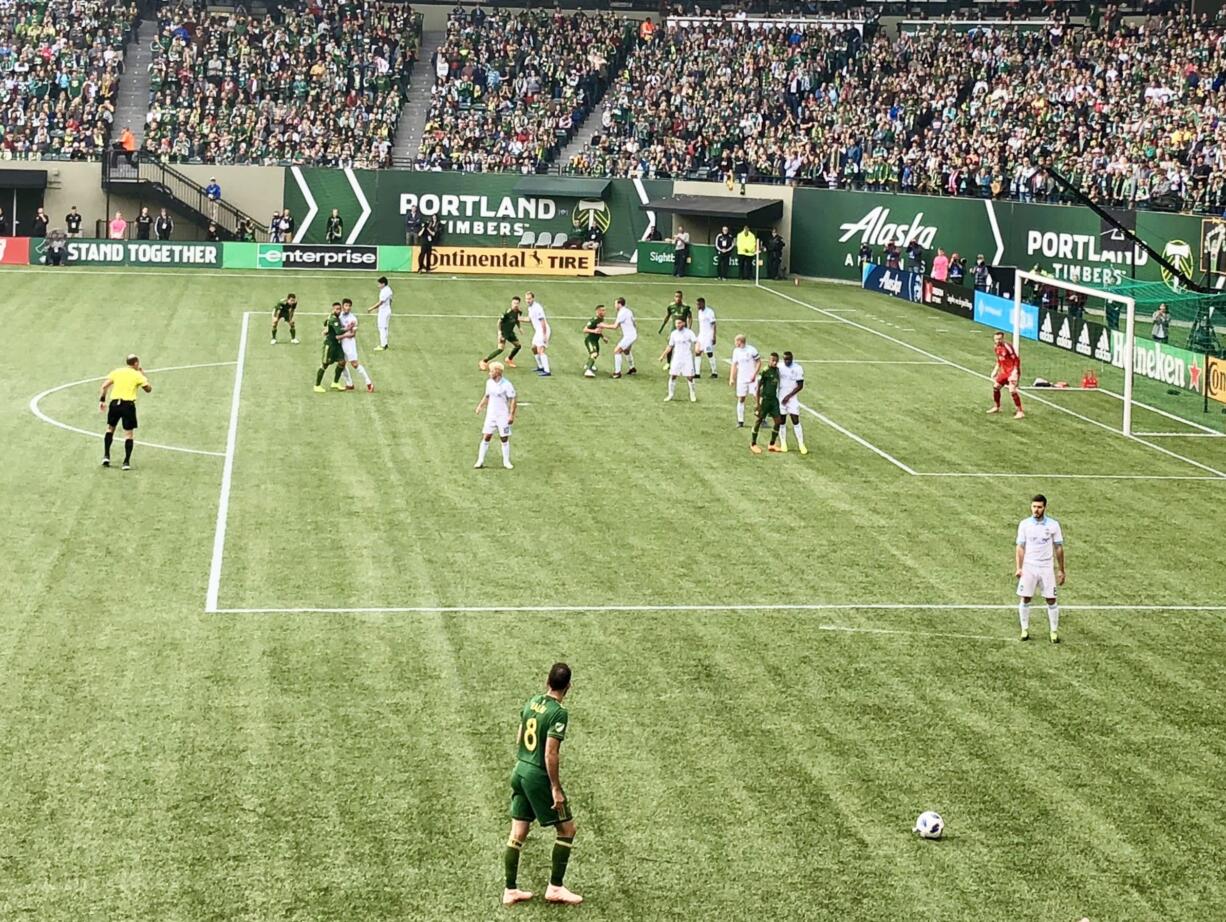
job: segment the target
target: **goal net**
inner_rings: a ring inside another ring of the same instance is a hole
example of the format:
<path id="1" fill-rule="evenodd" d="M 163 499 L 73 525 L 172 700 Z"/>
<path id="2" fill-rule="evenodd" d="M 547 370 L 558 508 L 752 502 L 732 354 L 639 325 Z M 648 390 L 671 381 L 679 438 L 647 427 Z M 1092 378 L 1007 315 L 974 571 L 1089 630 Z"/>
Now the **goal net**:
<path id="1" fill-rule="evenodd" d="M 1204 399 L 1206 355 L 1223 355 L 1222 343 L 1213 321 L 1226 322 L 1226 295 L 1203 295 L 1156 282 L 1124 282 L 1104 289 L 1060 280 L 1036 271 L 1018 271 L 1013 298 L 1012 339 L 1023 359 L 1024 386 L 1068 384 L 1068 391 L 1087 392 L 1082 383 L 1096 382 L 1093 391 L 1116 399 L 1109 406 L 1083 404 L 1081 412 L 1132 436 L 1210 436 L 1226 434 L 1226 417 L 1222 405 Z"/>

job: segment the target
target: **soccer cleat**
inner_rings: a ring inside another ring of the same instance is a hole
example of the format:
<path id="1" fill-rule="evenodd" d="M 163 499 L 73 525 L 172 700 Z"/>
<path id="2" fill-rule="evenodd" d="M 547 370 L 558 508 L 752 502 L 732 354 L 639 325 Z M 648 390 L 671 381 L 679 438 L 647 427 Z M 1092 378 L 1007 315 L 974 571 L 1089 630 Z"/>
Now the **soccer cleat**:
<path id="1" fill-rule="evenodd" d="M 789 450 L 787 446 L 786 441 L 781 441 L 779 448 L 780 453 L 787 453 Z"/>
<path id="2" fill-rule="evenodd" d="M 506 367 L 511 368 L 517 368 L 518 366 L 512 360 L 508 358 L 505 363 Z"/>
<path id="3" fill-rule="evenodd" d="M 480 370 L 484 371 L 488 370 L 488 363 L 485 359 L 479 360 L 478 366 Z"/>
<path id="4" fill-rule="evenodd" d="M 110 467 L 111 463 L 109 457 L 104 457 L 101 462 L 101 466 L 106 467 Z"/>
<path id="5" fill-rule="evenodd" d="M 985 411 L 988 415 L 1000 413 L 1001 411 L 999 406 L 994 406 Z"/>
<path id="6" fill-rule="evenodd" d="M 317 385 L 312 388 L 315 393 L 325 393 L 326 389 L 321 385 Z"/>
<path id="7" fill-rule="evenodd" d="M 716 372 L 712 372 L 709 377 L 712 378 L 718 378 L 719 376 Z"/>
<path id="8" fill-rule="evenodd" d="M 1023 629 L 1020 636 L 1020 640 L 1024 642 L 1029 640 L 1030 636 L 1027 629 Z"/>
<path id="9" fill-rule="evenodd" d="M 739 421 L 737 424 L 736 428 L 740 429 L 745 427 L 745 423 L 743 421 Z"/>
<path id="10" fill-rule="evenodd" d="M 508 461 L 504 461 L 503 465 L 505 469 L 509 470 L 513 470 L 513 464 Z"/>
<path id="11" fill-rule="evenodd" d="M 540 377 L 550 377 L 552 376 L 551 372 L 543 371 L 540 373 Z"/>
<path id="12" fill-rule="evenodd" d="M 673 396 L 669 395 L 664 398 L 664 402 L 669 402 L 673 400 Z"/>
<path id="13" fill-rule="evenodd" d="M 270 344 L 274 346 L 277 344 L 277 340 L 275 337 L 271 339 Z"/>
<path id="14" fill-rule="evenodd" d="M 750 447 L 750 451 L 755 454 L 761 454 L 763 450 L 761 447 L 756 444 L 752 444 Z"/>
<path id="15" fill-rule="evenodd" d="M 627 371 L 627 375 L 632 375 L 636 374 L 636 368 L 632 367 Z"/>
<path id="16" fill-rule="evenodd" d="M 557 886 L 550 884 L 547 888 L 545 896 L 546 902 L 566 904 L 569 905 L 579 905 L 582 901 L 582 897 L 570 891 L 564 886 Z"/>
<path id="17" fill-rule="evenodd" d="M 619 379 L 622 377 L 622 373 L 618 372 L 615 372 L 611 374 L 611 378 L 615 379 Z"/>
<path id="18" fill-rule="evenodd" d="M 351 391 L 355 390 L 355 386 L 352 384 L 348 384 L 343 387 L 343 391 Z"/>
<path id="19" fill-rule="evenodd" d="M 346 388 L 338 381 L 333 381 L 330 386 L 332 390 L 342 391 Z"/>
<path id="20" fill-rule="evenodd" d="M 366 388 L 368 393 L 374 393 L 374 387 L 373 382 L 367 382 Z"/>
<path id="21" fill-rule="evenodd" d="M 531 900 L 534 894 L 532 892 L 516 889 L 506 888 L 502 897 L 502 902 L 504 906 L 509 906 L 521 902 Z"/>
<path id="22" fill-rule="evenodd" d="M 121 469 L 124 471 L 128 471 L 132 468 L 129 462 L 124 462 Z M 1053 638 L 1053 642 L 1056 642 L 1054 632 L 1052 636 Z"/>
<path id="23" fill-rule="evenodd" d="M 1050 639 L 1051 643 L 1056 644 L 1060 642 L 1057 631 L 1050 631 Z"/>
<path id="24" fill-rule="evenodd" d="M 803 443 L 799 445 L 799 451 L 801 455 L 808 455 L 808 450 L 807 448 Z"/>
<path id="25" fill-rule="evenodd" d="M 781 453 L 787 449 L 780 448 L 778 445 L 772 444 L 768 446 L 768 451 L 774 453 Z"/>
<path id="26" fill-rule="evenodd" d="M 591 369 L 586 369 L 584 372 L 584 377 L 593 378 L 597 377 L 596 373 Z"/>
<path id="27" fill-rule="evenodd" d="M 291 344 L 298 344 L 300 343 L 299 339 L 295 338 L 291 338 Z"/>
<path id="28" fill-rule="evenodd" d="M 480 461 L 478 461 L 473 465 L 474 469 L 481 469 L 484 467 L 484 463 Z"/>
<path id="29" fill-rule="evenodd" d="M 690 401 L 692 402 L 696 402 L 697 398 L 696 394 L 692 390 L 690 393 Z"/>
<path id="30" fill-rule="evenodd" d="M 391 347 L 387 344 L 384 344 L 379 347 L 378 347 L 380 351 L 386 351 Z"/>
<path id="31" fill-rule="evenodd" d="M 1014 419 L 1021 419 L 1025 417 L 1025 413 L 1019 409 L 1013 416 Z"/>

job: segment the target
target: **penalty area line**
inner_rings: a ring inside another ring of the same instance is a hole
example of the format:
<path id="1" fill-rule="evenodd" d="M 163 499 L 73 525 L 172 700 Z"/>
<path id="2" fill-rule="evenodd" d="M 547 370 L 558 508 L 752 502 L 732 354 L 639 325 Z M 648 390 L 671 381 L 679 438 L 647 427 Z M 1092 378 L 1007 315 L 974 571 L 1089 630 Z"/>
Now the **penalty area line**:
<path id="1" fill-rule="evenodd" d="M 226 615 L 271 614 L 529 614 L 598 613 L 739 612 L 901 611 L 961 611 L 980 612 L 1017 610 L 1017 603 L 923 603 L 869 602 L 865 603 L 792 603 L 663 605 L 636 604 L 612 605 L 496 605 L 470 606 L 273 607 L 213 608 L 205 613 Z M 1170 604 L 1068 604 L 1060 606 L 1064 612 L 1179 612 L 1226 613 L 1226 605 Z"/>

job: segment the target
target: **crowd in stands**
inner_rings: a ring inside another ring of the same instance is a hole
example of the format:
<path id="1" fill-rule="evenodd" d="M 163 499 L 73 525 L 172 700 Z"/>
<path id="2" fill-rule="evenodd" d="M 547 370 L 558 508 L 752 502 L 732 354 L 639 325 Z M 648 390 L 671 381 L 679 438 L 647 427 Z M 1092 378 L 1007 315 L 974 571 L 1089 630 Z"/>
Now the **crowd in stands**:
<path id="1" fill-rule="evenodd" d="M 1045 166 L 1053 166 L 1087 194 L 1106 204 L 1134 207 L 1196 206 L 1219 212 L 1226 203 L 1226 128 L 1221 117 L 1226 100 L 1226 25 L 1177 12 L 1129 24 L 1109 5 L 1083 26 L 1055 17 L 1040 31 L 1007 28 L 961 32 L 948 28 L 894 37 L 790 26 L 752 31 L 733 21 L 700 21 L 660 28 L 641 44 L 607 95 L 593 145 L 567 165 L 571 173 L 706 178 L 732 183 L 759 180 L 951 195 L 1006 196 L 1039 201 L 1068 200 Z"/>
<path id="2" fill-rule="evenodd" d="M 137 19 L 135 0 L 3 0 L 0 4 L 0 157 L 7 159 L 49 158 L 96 159 L 106 150 L 114 117 L 114 101 L 123 66 L 124 50 Z"/>
<path id="3" fill-rule="evenodd" d="M 293 0 L 260 17 L 240 10 L 210 11 L 203 0 L 164 4 L 158 11 L 158 33 L 152 48 L 150 103 L 143 152 L 165 161 L 252 164 L 304 164 L 377 168 L 391 165 L 390 151 L 412 65 L 420 46 L 420 24 L 410 5 L 398 2 L 355 3 L 348 0 Z"/>
<path id="4" fill-rule="evenodd" d="M 459 7 L 449 15 L 446 37 L 431 64 L 435 78 L 427 121 L 416 165 L 418 169 L 441 170 L 535 172 L 541 164 L 548 162 L 589 114 L 632 44 L 634 31 L 624 18 L 605 13 L 564 15 L 560 12 L 485 10 L 479 6 L 467 11 Z"/>

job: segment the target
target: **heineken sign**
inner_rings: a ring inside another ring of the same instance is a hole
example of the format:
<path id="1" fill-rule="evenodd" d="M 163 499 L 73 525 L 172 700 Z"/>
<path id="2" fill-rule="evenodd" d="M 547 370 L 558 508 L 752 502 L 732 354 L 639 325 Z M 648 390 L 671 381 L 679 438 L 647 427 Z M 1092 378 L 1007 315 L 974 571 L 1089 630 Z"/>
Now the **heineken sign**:
<path id="1" fill-rule="evenodd" d="M 1134 376 L 1140 376 L 1161 382 L 1170 386 L 1202 393 L 1205 357 L 1197 353 L 1141 338 L 1134 338 L 1133 370 Z M 1124 334 L 1111 330 L 1112 364 L 1123 369 L 1126 351 Z"/>

